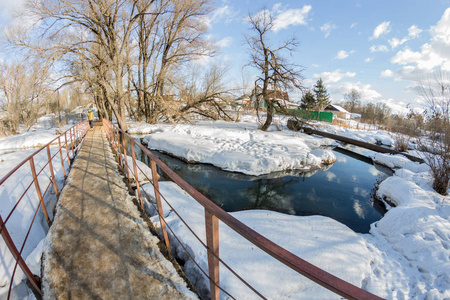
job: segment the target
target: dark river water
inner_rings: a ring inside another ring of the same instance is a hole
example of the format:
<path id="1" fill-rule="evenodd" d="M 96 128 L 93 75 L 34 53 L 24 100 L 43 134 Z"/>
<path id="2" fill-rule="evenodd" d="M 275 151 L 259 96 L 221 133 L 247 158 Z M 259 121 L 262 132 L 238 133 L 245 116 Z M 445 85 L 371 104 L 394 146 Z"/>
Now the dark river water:
<path id="1" fill-rule="evenodd" d="M 309 172 L 293 171 L 279 172 L 261 176 L 249 176 L 239 173 L 224 171 L 211 165 L 203 164 L 189 164 L 181 160 L 156 151 L 151 151 L 173 170 L 191 185 L 227 212 L 231 212 L 252 209 L 265 209 L 298 216 L 320 215 L 330 217 L 346 225 L 356 232 L 365 233 L 369 232 L 370 224 L 380 219 L 385 213 L 384 205 L 373 198 L 377 183 L 393 174 L 389 169 L 372 163 L 371 159 L 343 148 L 332 149 L 337 158 L 336 162 L 328 168 Z M 148 163 L 148 159 L 137 149 L 136 154 L 138 159 Z M 170 180 L 163 175 L 161 180 Z"/>

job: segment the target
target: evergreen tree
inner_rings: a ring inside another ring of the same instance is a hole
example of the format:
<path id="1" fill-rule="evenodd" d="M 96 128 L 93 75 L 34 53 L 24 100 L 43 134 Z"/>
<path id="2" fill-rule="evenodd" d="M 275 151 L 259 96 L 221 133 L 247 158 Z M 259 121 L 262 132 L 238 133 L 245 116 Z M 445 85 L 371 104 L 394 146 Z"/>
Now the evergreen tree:
<path id="1" fill-rule="evenodd" d="M 324 87 L 322 79 L 320 78 L 317 82 L 313 89 L 316 99 L 317 108 L 318 110 L 322 110 L 327 106 L 331 104 L 330 96 L 327 92 L 326 88 Z"/>
<path id="2" fill-rule="evenodd" d="M 302 96 L 301 101 L 301 106 L 300 104 L 301 109 L 310 110 L 314 110 L 316 107 L 316 100 L 312 92 L 310 91 L 308 91 Z"/>

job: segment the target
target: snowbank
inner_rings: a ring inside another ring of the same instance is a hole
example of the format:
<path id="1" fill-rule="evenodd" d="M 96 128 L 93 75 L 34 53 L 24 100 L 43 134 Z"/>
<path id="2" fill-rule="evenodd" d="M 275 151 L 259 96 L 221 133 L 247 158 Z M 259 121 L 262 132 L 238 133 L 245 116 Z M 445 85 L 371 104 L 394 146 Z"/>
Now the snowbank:
<path id="1" fill-rule="evenodd" d="M 339 135 L 345 137 L 373 144 L 381 144 L 389 147 L 394 146 L 396 142 L 393 138 L 390 133 L 380 130 L 374 130 L 370 131 L 359 129 L 344 128 L 342 127 L 334 126 L 330 124 L 318 123 L 318 125 L 322 131 Z"/>
<path id="2" fill-rule="evenodd" d="M 31 189 L 21 201 L 7 223 L 6 227 L 17 244 L 15 245 L 20 248 L 21 244 L 24 240 L 39 202 L 33 184 Z M 4 184 L 0 186 L 0 212 L 4 220 L 9 213 L 13 208 L 22 193 L 33 180 L 30 170 L 30 165 L 26 162 L 22 167 L 17 170 Z M 42 249 L 39 244 L 45 237 L 47 233 L 48 227 L 41 210 L 39 210 L 36 219 L 22 253 L 23 258 L 32 265 L 30 266 L 35 274 L 40 274 L 40 261 Z M 0 298 L 7 295 L 10 282 L 10 277 L 14 268 L 15 262 L 6 245 L 0 238 L 0 248 L 2 268 L 0 268 Z M 17 165 L 37 150 L 35 149 L 24 150 L 0 154 L 0 178 L 2 178 Z M 18 266 L 13 284 L 14 288 L 13 297 L 22 298 L 31 293 L 23 283 L 24 275 Z M 61 188 L 63 181 L 63 174 L 59 157 L 57 154 L 53 165 L 58 187 Z M 47 162 L 47 153 L 45 150 L 37 154 L 34 159 L 37 170 L 40 170 Z M 50 192 L 44 200 L 46 204 L 49 214 L 51 215 L 56 199 L 51 187 Z M 23 144 L 29 144 L 30 140 L 34 140 L 35 143 L 45 143 L 46 137 L 38 134 L 37 137 L 30 135 L 23 136 Z M 38 179 L 42 187 L 47 186 L 50 182 L 50 174 L 48 166 Z M 52 155 L 56 153 L 57 148 L 50 147 Z M 66 161 L 65 167 L 68 171 L 68 165 Z M 4 144 L 0 140 L 0 147 Z"/>
<path id="3" fill-rule="evenodd" d="M 384 253 L 391 258 L 395 258 L 400 264 L 399 268 L 403 273 L 403 277 L 407 274 L 410 280 L 400 279 L 391 268 L 383 270 L 384 276 L 393 277 L 404 284 L 396 289 L 387 289 L 383 292 L 387 295 L 410 298 L 423 299 L 449 299 L 450 293 L 450 196 L 445 197 L 438 194 L 431 188 L 431 178 L 426 165 L 408 162 L 401 156 L 382 157 L 382 159 L 397 167 L 402 165 L 406 168 L 397 170 L 394 176 L 387 179 L 381 183 L 377 192 L 377 196 L 387 200 L 397 207 L 390 209 L 381 220 L 373 224 L 370 232 L 375 239 L 374 244 L 380 245 Z"/>
<path id="4" fill-rule="evenodd" d="M 363 238 L 344 225 L 327 217 L 317 216 L 302 217 L 286 215 L 274 212 L 261 210 L 252 210 L 231 213 L 231 215 L 274 242 L 311 263 L 357 286 L 361 287 L 365 278 L 371 271 L 368 249 Z M 219 228 L 221 258 L 235 271 L 266 297 L 270 299 L 340 299 L 341 297 L 325 289 L 280 263 L 240 236 L 221 222 Z M 172 206 L 182 217 L 200 238 L 205 242 L 204 208 L 172 182 L 160 182 L 160 191 L 170 202 Z M 208 271 L 206 253 L 204 249 L 163 200 L 163 210 L 166 222 L 188 248 L 190 253 L 204 270 Z M 221 266 L 221 286 L 237 299 L 258 299 L 258 297 L 225 268 Z M 185 266 L 185 272 L 191 281 L 196 283 L 196 287 L 204 294 L 209 290 L 209 280 L 198 272 L 192 262 L 188 261 Z M 188 257 L 180 245 L 172 238 L 172 250 L 187 261 Z M 154 199 L 153 187 L 148 184 L 141 188 Z M 149 214 L 156 215 L 153 207 L 147 201 L 146 208 Z M 155 215 L 152 220 L 159 228 L 159 218 Z"/>
<path id="5" fill-rule="evenodd" d="M 184 159 L 190 162 L 199 162 L 212 164 L 225 170 L 252 175 L 260 175 L 285 170 L 307 170 L 319 168 L 324 165 L 331 164 L 337 159 L 330 150 L 310 150 L 331 144 L 332 140 L 312 137 L 307 135 L 290 131 L 276 132 L 263 132 L 254 127 L 241 123 L 217 122 L 213 124 L 204 122 L 197 125 L 179 125 L 175 127 L 167 125 L 161 125 L 153 129 L 151 134 L 143 138 L 149 148 L 165 152 Z"/>
<path id="6" fill-rule="evenodd" d="M 137 174 L 138 174 L 139 183 L 143 183 L 148 182 L 153 180 L 151 167 L 150 169 L 147 165 L 147 164 L 136 159 Z M 129 164 L 129 167 L 127 167 L 131 179 L 134 180 L 135 176 L 134 170 L 133 159 L 132 157 L 127 155 L 127 159 L 125 163 L 125 165 Z M 124 156 L 125 155 L 121 154 L 123 160 Z"/>
<path id="7" fill-rule="evenodd" d="M 40 147 L 48 143 L 54 139 L 59 136 L 55 132 L 55 130 L 38 130 L 33 132 L 25 132 L 17 135 L 9 136 L 5 138 L 0 139 L 0 150 L 21 149 L 35 147 Z"/>
<path id="8" fill-rule="evenodd" d="M 417 162 L 413 162 L 404 156 L 400 154 L 393 155 L 391 154 L 375 153 L 373 157 L 374 162 L 388 167 L 392 169 L 403 169 L 411 171 L 415 173 L 428 172 L 430 168 L 425 164 Z"/>

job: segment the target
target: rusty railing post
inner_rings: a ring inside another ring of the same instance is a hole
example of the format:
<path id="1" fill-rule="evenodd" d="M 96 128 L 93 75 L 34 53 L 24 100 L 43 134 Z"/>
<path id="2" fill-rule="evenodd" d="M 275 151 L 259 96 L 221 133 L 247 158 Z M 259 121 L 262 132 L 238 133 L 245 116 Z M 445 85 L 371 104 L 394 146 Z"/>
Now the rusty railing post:
<path id="1" fill-rule="evenodd" d="M 119 129 L 116 125 L 115 130 L 115 134 L 116 140 L 115 147 L 116 153 L 119 157 L 120 153 L 120 142 Z"/>
<path id="2" fill-rule="evenodd" d="M 65 169 L 63 156 L 62 151 L 61 141 L 60 138 L 62 136 L 58 136 L 58 141 L 60 157 L 62 169 L 64 177 L 65 179 L 66 177 L 66 173 Z"/>
<path id="3" fill-rule="evenodd" d="M 126 175 L 128 179 L 129 185 L 130 183 L 129 169 L 128 166 L 127 153 L 125 139 L 125 135 L 123 134 L 122 142 L 124 155 L 124 168 L 126 168 Z"/>
<path id="4" fill-rule="evenodd" d="M 32 174 L 35 187 L 39 200 L 41 204 L 42 210 L 43 212 L 49 227 L 51 226 L 51 222 L 49 217 L 48 212 L 45 205 L 40 187 L 38 180 L 33 158 L 32 156 L 29 160 Z"/>
<path id="5" fill-rule="evenodd" d="M 156 163 L 152 160 L 151 159 L 152 181 L 153 179 L 154 192 L 157 205 L 159 218 L 164 239 L 164 241 L 169 252 L 170 253 L 171 253 L 169 240 L 166 228 L 166 225 L 163 212 L 160 195 L 159 188 L 158 177 Z"/>
<path id="6" fill-rule="evenodd" d="M 212 214 L 205 208 L 205 215 L 206 237 L 207 247 L 208 265 L 210 281 L 210 291 L 212 300 L 220 300 L 220 291 L 219 284 L 220 286 L 219 271 L 219 225 L 218 218 Z"/>
<path id="7" fill-rule="evenodd" d="M 59 197 L 59 191 L 57 186 L 54 172 L 53 167 L 51 155 L 49 143 L 46 148 L 47 148 L 47 152 L 48 160 L 51 176 L 51 178 L 55 192 L 57 197 Z"/>
<path id="8" fill-rule="evenodd" d="M 75 144 L 75 152 L 78 146 L 78 124 L 76 124 L 74 128 L 74 134 L 73 132 Z"/>
<path id="9" fill-rule="evenodd" d="M 70 128 L 70 135 L 71 145 L 72 153 L 71 151 L 72 155 L 72 157 L 73 159 L 75 155 L 74 154 L 74 148 L 73 139 L 73 135 L 72 131 L 73 133 L 73 128 Z"/>
<path id="10" fill-rule="evenodd" d="M 65 133 L 65 146 L 68 159 L 69 169 L 71 166 L 70 158 L 69 154 L 68 143 L 67 134 L 67 130 Z"/>
<path id="11" fill-rule="evenodd" d="M 124 168 L 124 160 L 122 156 L 121 149 L 121 145 L 120 140 L 121 136 L 123 139 L 123 134 L 117 127 L 117 139 L 118 137 L 117 144 L 117 153 L 119 161 L 120 166 L 121 166 L 123 171 L 125 172 Z"/>
<path id="12" fill-rule="evenodd" d="M 23 259 L 15 245 L 8 231 L 7 230 L 5 225 L 1 216 L 0 217 L 0 231 L 4 241 L 12 255 L 23 271 L 30 282 L 34 290 L 42 296 L 43 294 L 41 288 L 40 282 L 38 280 L 33 274 Z M 13 278 L 10 279 L 13 281 Z"/>
<path id="13" fill-rule="evenodd" d="M 131 139 L 131 150 L 133 163 L 134 175 L 135 178 L 138 195 L 141 208 L 144 209 L 143 204 L 139 181 L 137 170 L 137 166 L 136 162 L 134 144 L 134 139 Z"/>
<path id="14" fill-rule="evenodd" d="M 75 151 L 76 153 L 77 149 L 79 142 L 78 134 L 79 130 L 79 124 L 76 124 L 74 129 L 74 133 L 75 147 Z"/>

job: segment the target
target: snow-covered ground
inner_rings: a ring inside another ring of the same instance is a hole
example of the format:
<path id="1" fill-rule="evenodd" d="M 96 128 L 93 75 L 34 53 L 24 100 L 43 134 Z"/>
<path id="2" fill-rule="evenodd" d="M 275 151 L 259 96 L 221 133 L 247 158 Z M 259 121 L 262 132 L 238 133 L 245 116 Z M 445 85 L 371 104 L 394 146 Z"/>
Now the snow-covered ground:
<path id="1" fill-rule="evenodd" d="M 246 211 L 231 214 L 244 223 L 275 242 L 308 261 L 354 284 L 382 297 L 390 299 L 445 299 L 450 297 L 450 196 L 444 197 L 432 191 L 428 166 L 410 161 L 401 155 L 374 154 L 373 160 L 396 170 L 394 175 L 381 183 L 377 195 L 398 207 L 393 208 L 386 204 L 390 210 L 381 220 L 373 224 L 369 234 L 356 234 L 345 226 L 327 218 L 314 216 L 310 217 L 288 216 L 266 211 Z M 164 151 L 188 160 L 210 163 L 225 169 L 256 175 L 261 165 L 272 166 L 266 160 L 273 152 L 280 162 L 288 159 L 278 157 L 291 155 L 292 148 L 285 152 L 268 151 L 262 155 L 252 155 L 251 149 L 239 145 L 253 142 L 256 148 L 276 148 L 279 140 L 295 147 L 303 143 L 307 150 L 330 144 L 330 140 L 318 138 L 314 141 L 309 136 L 289 131 L 261 133 L 257 131 L 255 123 L 202 122 L 194 125 L 179 125 L 174 128 L 168 125 L 133 125 L 131 131 L 138 134 L 151 133 L 145 138 L 150 148 Z M 290 270 L 259 251 L 222 224 L 220 228 L 220 250 L 226 262 L 251 281 L 259 291 L 270 298 L 297 298 L 299 294 L 307 298 L 339 298 L 309 281 L 292 274 Z M 171 183 L 161 183 L 161 187 L 174 207 L 200 236 L 204 236 L 203 210 L 195 201 Z M 206 270 L 206 253 L 166 205 L 163 210 L 168 217 L 167 222 L 189 247 L 201 266 Z M 326 126 L 325 130 L 371 143 L 394 144 L 394 139 L 386 132 L 336 128 L 332 126 Z M 252 293 L 222 267 L 221 281 L 226 289 L 236 296 L 252 298 Z M 257 161 L 250 164 L 248 169 L 243 170 L 226 163 L 236 161 L 247 154 Z M 195 272 L 191 273 L 191 267 L 188 262 L 188 274 L 194 282 L 201 282 L 207 291 L 207 279 Z M 224 148 L 220 159 L 214 160 L 214 153 Z M 174 240 L 175 251 L 185 258 L 179 246 Z M 146 190 L 151 194 L 151 187 L 147 186 Z M 280 164 L 280 168 L 291 168 Z"/>
<path id="2" fill-rule="evenodd" d="M 265 211 L 247 211 L 232 213 L 235 218 L 302 258 L 350 282 L 382 297 L 390 299 L 450 299 L 450 196 L 444 197 L 433 192 L 427 166 L 409 162 L 403 156 L 377 155 L 373 158 L 378 162 L 396 168 L 395 174 L 381 183 L 377 195 L 398 206 L 389 209 L 382 219 L 372 225 L 370 234 L 358 234 L 334 220 L 319 216 L 300 217 Z M 225 169 L 252 174 L 265 173 L 264 166 L 271 170 L 320 167 L 328 157 L 320 147 L 334 143 L 327 139 L 313 137 L 286 130 L 279 132 L 274 129 L 266 133 L 257 131 L 256 122 L 250 118 L 241 118 L 248 122 L 200 122 L 195 125 L 179 125 L 175 127 L 163 124 L 154 125 L 132 124 L 129 131 L 134 134 L 145 134 L 152 132 L 146 139 L 153 148 L 157 148 L 189 160 L 211 163 Z M 224 225 L 220 223 L 220 252 L 226 262 L 268 298 L 291 299 L 307 298 L 326 299 L 338 297 L 285 267 L 246 241 Z M 204 210 L 184 192 L 167 182 L 159 182 L 163 194 L 200 237 L 204 239 Z M 202 267 L 206 270 L 206 253 L 165 204 L 164 213 L 167 217 L 166 221 L 188 247 Z M 372 142 L 380 141 L 388 145 L 389 134 L 381 131 L 367 131 L 343 129 L 329 126 L 328 130 L 350 137 Z M 223 287 L 239 299 L 256 298 L 222 266 L 220 276 Z M 0 152 L 0 177 L 4 176 L 10 169 L 35 150 L 24 150 L 11 153 Z M 41 229 L 32 245 L 28 245 L 24 251 L 35 266 L 39 266 L 39 239 L 45 235 L 45 229 Z M 209 285 L 206 279 L 196 271 L 191 262 L 185 265 L 186 272 L 193 282 L 206 291 Z M 0 299 L 8 288 L 9 273 L 3 266 L 0 270 Z M 33 215 L 28 211 L 22 211 L 21 220 L 10 221 L 20 230 L 23 223 Z M 14 188 L 14 184 L 2 187 L 1 208 L 2 218 L 5 212 L 3 192 Z M 183 259 L 187 257 L 171 239 L 176 251 Z M 31 139 L 40 141 L 31 135 L 20 138 L 24 144 Z M 2 146 L 6 139 L 1 139 L 0 149 L 11 148 Z M 151 193 L 151 186 L 147 185 L 142 188 Z M 2 260 L 7 250 L 2 247 Z M 247 162 L 246 167 L 240 167 L 241 162 Z M 160 222 L 152 217 L 156 225 Z"/>
<path id="3" fill-rule="evenodd" d="M 54 115 L 50 115 L 39 118 L 36 125 L 32 126 L 28 131 L 23 130 L 23 131 L 16 135 L 11 135 L 0 139 L 0 151 L 23 149 L 27 148 L 40 147 L 48 143 L 54 139 L 74 125 L 73 122 L 69 122 L 69 124 L 62 127 L 58 128 L 53 127 L 56 122 L 55 120 L 56 116 Z"/>
<path id="4" fill-rule="evenodd" d="M 335 162 L 337 157 L 329 150 L 319 148 L 334 143 L 329 139 L 320 139 L 299 133 L 295 135 L 288 131 L 278 131 L 264 132 L 257 130 L 256 123 L 234 123 L 219 121 L 213 123 L 204 121 L 193 125 L 179 125 L 175 127 L 167 124 L 149 125 L 143 125 L 146 130 L 152 132 L 143 139 L 150 149 L 154 149 L 169 153 L 175 156 L 180 157 L 190 162 L 199 162 L 212 164 L 224 170 L 244 173 L 250 175 L 259 175 L 286 170 L 307 170 L 316 169 Z M 135 125 L 128 131 L 132 133 L 143 133 L 144 129 Z"/>

